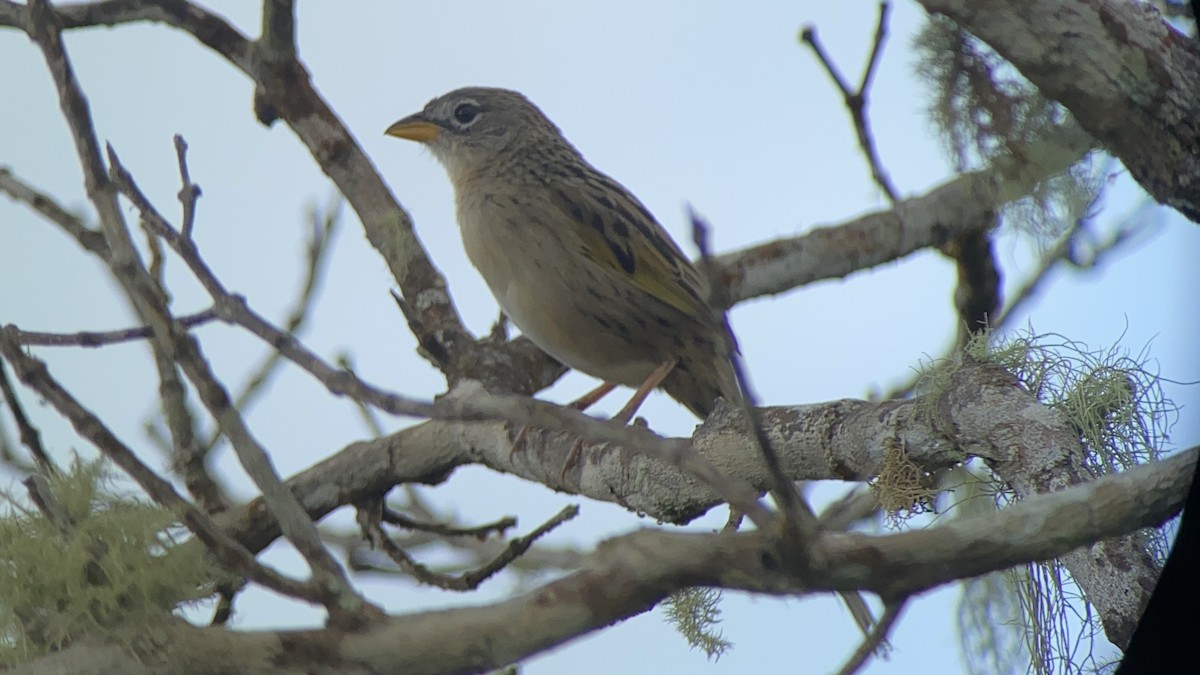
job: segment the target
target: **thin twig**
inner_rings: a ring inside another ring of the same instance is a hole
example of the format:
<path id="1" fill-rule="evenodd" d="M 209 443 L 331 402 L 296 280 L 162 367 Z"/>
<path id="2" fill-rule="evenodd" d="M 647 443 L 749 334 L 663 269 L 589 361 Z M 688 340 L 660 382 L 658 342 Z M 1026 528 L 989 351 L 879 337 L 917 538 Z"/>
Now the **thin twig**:
<path id="1" fill-rule="evenodd" d="M 6 465 L 16 472 L 25 474 L 38 472 L 39 468 L 34 462 L 22 456 L 18 456 L 16 449 L 16 444 L 9 434 L 4 416 L 0 415 L 0 464 Z"/>
<path id="2" fill-rule="evenodd" d="M 26 415 L 18 397 L 9 380 L 4 365 L 0 362 L 0 390 L 13 418 L 17 425 L 21 441 L 29 451 L 39 471 L 47 476 L 55 475 L 59 472 L 41 442 L 40 432 L 30 421 Z"/>
<path id="3" fill-rule="evenodd" d="M 837 531 L 847 530 L 857 522 L 875 518 L 879 511 L 879 504 L 878 499 L 875 495 L 866 485 L 858 484 L 838 499 L 828 504 L 819 515 L 819 521 L 822 529 Z"/>
<path id="4" fill-rule="evenodd" d="M 194 386 L 201 400 L 233 447 L 240 462 L 262 493 L 263 497 L 288 538 L 305 559 L 313 573 L 315 582 L 329 593 L 326 607 L 333 621 L 354 623 L 378 611 L 353 589 L 342 568 L 323 545 L 316 528 L 292 493 L 287 489 L 265 450 L 253 436 L 240 413 L 232 406 L 228 393 L 212 372 L 197 343 L 184 333 L 166 334 L 174 351 L 173 360 L 181 366 Z M 177 240 L 192 244 L 173 231 L 146 197 L 122 163 L 113 148 L 108 146 L 110 177 L 114 186 L 140 210 L 143 223 L 157 232 L 167 230 L 175 234 Z"/>
<path id="5" fill-rule="evenodd" d="M 873 43 L 872 51 L 859 84 L 858 90 L 864 94 L 871 85 L 871 81 L 879 63 L 883 44 L 887 33 L 887 21 L 890 10 L 890 2 L 880 2 L 880 11 Z"/>
<path id="6" fill-rule="evenodd" d="M 899 203 L 899 196 L 880 160 L 866 116 L 868 98 L 867 94 L 880 57 L 887 30 L 887 21 L 890 11 L 890 2 L 881 2 L 879 6 L 879 17 L 871 53 L 857 90 L 852 90 L 818 40 L 814 26 L 806 26 L 801 33 L 801 40 L 809 45 L 842 94 L 844 103 L 851 114 L 860 145 L 869 162 L 873 179 L 893 204 Z"/>
<path id="7" fill-rule="evenodd" d="M 306 245 L 306 266 L 305 277 L 298 295 L 282 326 L 282 330 L 289 335 L 299 334 L 311 316 L 317 291 L 323 279 L 333 239 L 339 226 L 342 200 L 336 198 L 334 203 L 320 213 L 314 206 L 309 215 L 310 232 Z M 244 409 L 262 391 L 271 374 L 284 359 L 278 351 L 272 350 L 270 355 L 247 381 L 236 402 L 238 409 Z"/>
<path id="8" fill-rule="evenodd" d="M 489 562 L 474 570 L 458 575 L 447 575 L 434 572 L 414 560 L 387 535 L 378 519 L 370 514 L 378 512 L 374 507 L 360 508 L 359 515 L 360 524 L 366 537 L 380 547 L 398 566 L 417 580 L 446 590 L 465 591 L 474 590 L 484 581 L 503 569 L 527 551 L 536 540 L 579 514 L 579 508 L 575 505 L 569 505 L 529 534 L 512 540 L 502 552 Z"/>
<path id="9" fill-rule="evenodd" d="M 1010 296 L 1005 306 L 996 317 L 989 322 L 989 328 L 995 332 L 1007 328 L 1021 308 L 1035 297 L 1050 280 L 1053 272 L 1066 265 L 1085 270 L 1096 268 L 1124 245 L 1143 235 L 1151 228 L 1160 225 L 1158 221 L 1138 208 L 1107 238 L 1091 244 L 1086 258 L 1080 258 L 1081 240 L 1088 236 L 1089 219 L 1077 219 L 1040 258 L 1037 267 Z M 912 394 L 921 379 L 921 373 L 916 373 L 905 381 L 893 386 L 882 395 L 883 399 L 902 398 Z M 948 359 L 957 346 L 953 346 L 939 358 Z M 1156 204 L 1148 202 L 1145 208 L 1157 208 Z"/>
<path id="10" fill-rule="evenodd" d="M 174 140 L 182 186 L 177 196 L 181 203 L 182 209 L 181 235 L 186 239 L 191 239 L 195 221 L 196 205 L 197 199 L 203 194 L 199 185 L 192 182 L 186 158 L 188 146 L 182 135 L 176 134 Z"/>
<path id="11" fill-rule="evenodd" d="M 372 437 L 377 438 L 384 435 L 384 429 L 375 408 L 354 397 L 352 401 L 359 413 L 364 425 Z M 342 353 L 335 356 L 335 362 L 338 367 L 358 377 L 350 353 Z"/>
<path id="12" fill-rule="evenodd" d="M 294 43 L 294 30 L 280 29 L 281 22 L 294 23 L 292 2 L 264 7 L 264 12 L 277 13 L 267 17 L 264 42 L 253 41 L 222 17 L 193 2 L 173 2 L 143 6 L 131 3 L 86 3 L 53 9 L 53 20 L 66 29 L 98 24 L 109 26 L 151 20 L 171 26 L 190 35 L 248 75 L 258 86 L 255 96 L 282 118 L 291 128 L 355 210 L 369 242 L 381 254 L 405 298 L 421 298 L 422 344 L 438 343 L 440 350 L 454 356 L 441 369 L 455 380 L 462 376 L 454 364 L 479 356 L 478 348 L 449 297 L 446 281 L 415 234 L 410 217 L 398 203 L 355 138 L 313 86 L 307 70 L 294 58 L 280 63 L 281 44 Z M 547 387 L 562 371 L 547 365 L 552 360 L 524 340 L 495 354 L 495 360 L 536 375 L 535 388 Z M 12 11 L 19 26 L 25 9 L 16 6 Z"/>
<path id="13" fill-rule="evenodd" d="M 726 355 L 733 369 L 741 395 L 740 411 L 749 426 L 748 431 L 755 440 L 772 480 L 773 486 L 772 493 L 798 538 L 797 542 L 806 541 L 815 534 L 816 518 L 797 492 L 794 484 L 785 474 L 763 425 L 757 408 L 758 402 L 736 350 L 732 330 L 723 308 L 725 304 L 719 294 L 720 285 L 708 244 L 708 225 L 690 206 L 688 212 L 693 234 L 693 239 L 699 253 L 699 263 L 708 280 L 712 295 L 709 301 L 713 322 L 722 333 Z"/>
<path id="14" fill-rule="evenodd" d="M 773 487 L 771 492 L 784 515 L 783 525 L 788 551 L 792 558 L 787 563 L 802 569 L 809 565 L 809 544 L 816 540 L 819 530 L 818 519 L 795 485 L 784 472 L 764 426 L 756 398 L 739 355 L 734 347 L 734 337 L 724 309 L 728 304 L 719 291 L 713 291 L 708 303 L 718 326 L 724 329 L 726 353 L 735 374 L 742 397 L 741 404 L 743 417 L 747 422 L 768 470 Z M 722 289 L 717 276 L 717 268 L 708 249 L 708 226 L 698 214 L 689 208 L 689 217 L 693 230 L 693 237 L 700 254 L 700 264 L 709 282 L 710 288 Z M 861 630 L 866 633 L 875 622 L 870 609 L 860 593 L 847 591 L 838 593 Z"/>
<path id="15" fill-rule="evenodd" d="M 384 506 L 382 513 L 382 522 L 388 524 L 410 530 L 427 532 L 432 534 L 455 537 L 471 537 L 479 539 L 483 539 L 494 533 L 500 535 L 517 524 L 516 518 L 509 516 L 493 522 L 473 527 L 455 527 L 442 524 L 418 521 L 410 518 L 396 510 Z"/>
<path id="16" fill-rule="evenodd" d="M 27 346 L 72 347 L 95 348 L 153 337 L 153 330 L 148 326 L 133 327 L 109 331 L 83 331 L 72 333 L 57 333 L 22 330 L 17 331 L 16 338 L 19 343 Z M 211 307 L 196 313 L 174 319 L 181 328 L 185 330 L 204 325 L 218 318 L 215 309 Z"/>
<path id="17" fill-rule="evenodd" d="M 203 506 L 208 513 L 219 513 L 228 509 L 230 501 L 224 488 L 210 471 L 207 460 L 208 448 L 200 442 L 194 416 L 187 398 L 188 393 L 181 380 L 167 335 L 153 342 L 155 359 L 160 379 L 160 395 L 165 420 L 170 432 L 173 468 L 183 479 L 189 491 Z M 200 187 L 192 182 L 186 161 L 187 144 L 179 134 L 173 140 L 180 169 L 181 187 L 178 197 L 182 203 L 184 226 L 189 235 L 195 219 L 196 202 L 201 192 Z M 149 225 L 147 218 L 141 218 L 141 224 L 150 239 L 157 258 L 162 244 Z M 183 335 L 174 324 L 170 336 Z"/>
<path id="18" fill-rule="evenodd" d="M 76 241 L 81 247 L 103 258 L 108 257 L 108 245 L 102 232 L 90 228 L 84 225 L 81 218 L 73 214 L 61 205 L 50 195 L 36 189 L 14 176 L 9 168 L 0 166 L 0 192 L 6 193 L 15 200 L 25 204 L 49 222 L 57 226 Z"/>
<path id="19" fill-rule="evenodd" d="M 281 329 L 290 336 L 299 334 L 311 315 L 317 290 L 320 286 L 332 246 L 330 244 L 340 222 L 341 200 L 339 199 L 322 214 L 314 206 L 310 213 L 310 232 L 306 247 L 306 273 L 300 292 Z M 266 390 L 266 385 L 285 359 L 278 350 L 272 349 L 248 378 L 234 402 L 234 407 L 243 412 Z M 206 455 L 220 439 L 219 430 L 214 432 L 203 446 Z"/>
<path id="20" fill-rule="evenodd" d="M 117 192 L 105 170 L 90 110 L 62 41 L 62 25 L 46 0 L 29 2 L 26 30 L 41 52 L 56 86 L 61 109 L 70 130 L 82 171 L 89 199 L 96 211 L 106 247 L 89 246 L 81 239 L 80 244 L 103 259 L 141 321 L 152 328 L 154 338 L 150 341 L 160 382 L 160 395 L 177 452 L 187 454 L 195 444 L 194 424 L 186 405 L 186 393 L 176 369 L 177 351 L 172 341 L 180 334 L 172 322 L 165 290 L 142 263 L 119 204 Z"/>
<path id="21" fill-rule="evenodd" d="M 1120 224 L 1110 236 L 1088 246 L 1086 259 L 1081 256 L 1082 240 L 1090 234 L 1088 227 L 1091 223 L 1091 219 L 1083 218 L 1077 219 L 1049 250 L 1041 257 L 1038 267 L 1015 292 L 1011 293 L 1011 298 L 999 315 L 992 322 L 992 329 L 1003 328 L 1024 304 L 1035 296 L 1055 269 L 1064 264 L 1083 270 L 1095 269 L 1114 252 L 1151 228 L 1160 225 L 1159 221 L 1139 208 Z M 1146 202 L 1148 208 L 1157 208 L 1157 204 Z"/>
<path id="22" fill-rule="evenodd" d="M 51 523 L 64 535 L 68 534 L 75 525 L 68 511 L 53 493 L 46 476 L 42 474 L 34 474 L 22 481 L 28 492 L 33 503 L 43 515 Z"/>
<path id="23" fill-rule="evenodd" d="M 886 603 L 884 612 L 879 621 L 872 629 L 849 660 L 839 672 L 839 675 L 853 675 L 859 671 L 873 654 L 886 655 L 888 649 L 887 636 L 892 626 L 898 619 L 907 602 L 907 597 Z"/>
<path id="24" fill-rule="evenodd" d="M 321 587 L 292 580 L 259 563 L 250 552 L 232 538 L 205 513 L 179 495 L 171 485 L 138 459 L 135 453 L 117 438 L 102 421 L 84 407 L 52 377 L 43 362 L 25 354 L 24 349 L 15 341 L 15 331 L 10 327 L 0 328 L 0 354 L 12 364 L 19 380 L 38 393 L 72 424 L 76 431 L 135 480 L 153 500 L 177 513 L 184 523 L 230 571 L 241 574 L 266 587 L 282 594 L 316 603 L 324 603 L 329 599 L 327 591 Z"/>

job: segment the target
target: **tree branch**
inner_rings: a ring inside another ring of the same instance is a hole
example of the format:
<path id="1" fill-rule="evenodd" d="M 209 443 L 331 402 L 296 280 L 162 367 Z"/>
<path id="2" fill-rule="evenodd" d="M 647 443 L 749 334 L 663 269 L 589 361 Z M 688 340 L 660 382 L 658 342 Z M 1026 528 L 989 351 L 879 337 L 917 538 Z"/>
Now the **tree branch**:
<path id="1" fill-rule="evenodd" d="M 1015 66 L 1044 95 L 1064 105 L 1087 131 L 1124 164 L 1138 183 L 1159 202 L 1172 207 L 1194 222 L 1200 222 L 1200 181 L 1195 148 L 1200 147 L 1200 130 L 1194 121 L 1200 117 L 1200 49 L 1194 41 L 1168 25 L 1150 3 L 1131 3 L 1118 0 L 1053 1 L 1037 0 L 919 0 L 928 11 L 943 14 L 980 39 Z"/>
<path id="2" fill-rule="evenodd" d="M 722 268 L 720 279 L 728 286 L 730 303 L 783 292 L 821 279 L 838 278 L 895 260 L 919 250 L 939 245 L 978 227 L 980 220 L 1009 203 L 1025 197 L 1036 184 L 1071 167 L 1093 149 L 1095 141 L 1072 122 L 1067 122 L 1045 137 L 1010 156 L 1000 158 L 990 167 L 955 178 L 919 197 L 909 198 L 893 209 L 874 212 L 842 224 L 814 228 L 800 236 L 773 241 L 717 256 L 716 261 Z"/>
<path id="3" fill-rule="evenodd" d="M 320 649 L 322 663 L 331 668 L 350 665 L 379 675 L 484 671 L 516 662 L 640 612 L 680 588 L 703 585 L 787 596 L 832 589 L 864 589 L 897 598 L 965 577 L 1058 556 L 1086 543 L 1164 522 L 1183 506 L 1199 451 L 1194 448 L 1167 459 L 1066 490 L 1035 497 L 997 513 L 952 520 L 932 528 L 888 535 L 824 534 L 816 544 L 826 565 L 801 582 L 789 568 L 779 566 L 771 536 L 762 532 L 685 533 L 644 530 L 601 543 L 579 571 L 520 596 L 488 605 L 410 614 L 389 619 L 349 633 L 336 628 L 309 631 L 231 632 L 198 628 L 179 622 L 164 622 L 159 643 L 170 656 L 153 662 L 109 647 L 81 642 L 12 672 L 22 675 L 67 672 L 83 675 L 124 672 L 164 675 L 184 672 L 198 661 L 215 670 L 298 675 L 311 665 L 312 649 Z"/>
<path id="4" fill-rule="evenodd" d="M 170 484 L 152 471 L 99 420 L 76 400 L 49 375 L 44 363 L 27 355 L 15 339 L 14 331 L 10 328 L 0 328 L 0 353 L 13 367 L 19 379 L 51 403 L 75 428 L 78 432 L 131 477 L 158 503 L 177 512 L 185 525 L 198 537 L 229 570 L 247 577 L 268 588 L 289 596 L 320 603 L 327 597 L 308 585 L 292 580 L 257 562 L 253 555 L 210 519 L 208 515 L 178 495 Z"/>
<path id="5" fill-rule="evenodd" d="M 871 51 L 857 90 L 851 89 L 819 42 L 814 27 L 806 26 L 801 33 L 801 40 L 812 48 L 816 56 L 842 94 L 844 103 L 850 113 L 858 138 L 860 147 L 867 159 L 874 180 L 894 206 L 899 202 L 899 196 L 879 157 L 866 116 L 868 101 L 868 91 L 882 51 L 882 46 L 886 36 L 890 4 L 880 1 L 878 21 Z"/>

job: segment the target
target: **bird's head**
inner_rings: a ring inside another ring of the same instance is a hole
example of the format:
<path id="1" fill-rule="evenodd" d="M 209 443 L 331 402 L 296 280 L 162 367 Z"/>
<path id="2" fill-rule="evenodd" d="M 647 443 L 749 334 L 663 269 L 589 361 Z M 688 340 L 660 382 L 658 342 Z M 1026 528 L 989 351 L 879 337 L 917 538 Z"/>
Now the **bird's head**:
<path id="1" fill-rule="evenodd" d="M 446 168 L 452 177 L 473 174 L 487 167 L 502 164 L 507 157 L 519 153 L 522 148 L 535 147 L 575 152 L 558 129 L 538 108 L 519 92 L 497 88 L 469 87 L 455 90 L 431 100 L 422 111 L 408 116 L 394 123 L 385 131 L 387 135 L 419 142 L 425 145 Z"/>

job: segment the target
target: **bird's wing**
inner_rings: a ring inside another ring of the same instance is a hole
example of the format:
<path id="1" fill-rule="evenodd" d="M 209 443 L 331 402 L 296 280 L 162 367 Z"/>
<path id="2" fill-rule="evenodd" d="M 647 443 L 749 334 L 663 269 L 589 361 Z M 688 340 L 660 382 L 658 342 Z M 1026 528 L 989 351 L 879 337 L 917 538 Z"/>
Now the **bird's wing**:
<path id="1" fill-rule="evenodd" d="M 639 201 L 616 182 L 598 173 L 589 172 L 588 176 L 553 187 L 554 205 L 575 225 L 570 230 L 583 255 L 606 272 L 626 280 L 636 288 L 690 317 L 701 320 L 708 315 L 707 286 L 700 274 L 669 235 Z"/>

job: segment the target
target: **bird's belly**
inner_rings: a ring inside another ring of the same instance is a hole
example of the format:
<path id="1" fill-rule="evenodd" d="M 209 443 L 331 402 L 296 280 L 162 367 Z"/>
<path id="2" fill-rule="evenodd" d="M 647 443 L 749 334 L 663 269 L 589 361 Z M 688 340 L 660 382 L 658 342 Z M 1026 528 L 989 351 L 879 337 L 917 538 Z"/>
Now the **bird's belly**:
<path id="1" fill-rule="evenodd" d="M 502 289 L 493 284 L 492 288 L 502 309 L 512 322 L 539 347 L 569 367 L 606 381 L 636 388 L 658 364 L 647 346 L 630 339 L 620 326 L 587 311 L 580 303 L 580 298 L 561 283 L 534 282 L 526 283 L 515 280 Z"/>
<path id="2" fill-rule="evenodd" d="M 463 241 L 468 257 L 481 274 L 509 320 L 542 349 L 569 367 L 609 382 L 631 386 L 639 386 L 663 358 L 646 339 L 634 339 L 629 322 L 616 317 L 615 307 L 602 305 L 587 291 L 602 280 L 588 278 L 585 271 L 571 266 L 579 262 L 566 259 L 553 231 L 542 229 L 532 237 L 528 231 L 522 236 L 496 216 L 488 197 L 472 202 L 464 201 L 460 193 L 458 213 Z"/>

